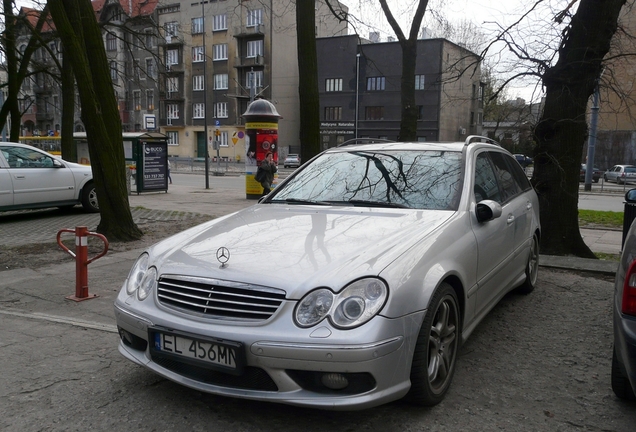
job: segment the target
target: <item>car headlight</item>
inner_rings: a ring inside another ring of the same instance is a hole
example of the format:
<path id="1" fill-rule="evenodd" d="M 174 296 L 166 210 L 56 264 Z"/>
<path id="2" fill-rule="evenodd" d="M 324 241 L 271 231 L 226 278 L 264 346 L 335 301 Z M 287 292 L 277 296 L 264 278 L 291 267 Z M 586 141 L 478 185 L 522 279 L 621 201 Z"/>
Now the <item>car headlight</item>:
<path id="1" fill-rule="evenodd" d="M 138 299 L 143 301 L 148 297 L 152 290 L 156 285 L 157 281 L 157 271 L 155 267 L 148 268 L 148 264 L 149 258 L 148 254 L 144 253 L 137 259 L 130 272 L 126 284 L 126 294 L 133 295 L 136 291 Z"/>
<path id="2" fill-rule="evenodd" d="M 365 278 L 356 281 L 347 286 L 342 292 L 335 294 L 326 288 L 322 288 L 311 292 L 301 299 L 295 310 L 295 319 L 297 324 L 302 327 L 312 327 L 327 317 L 334 326 L 345 329 L 356 327 L 370 320 L 380 311 L 388 296 L 388 288 L 382 280 L 374 278 Z"/>

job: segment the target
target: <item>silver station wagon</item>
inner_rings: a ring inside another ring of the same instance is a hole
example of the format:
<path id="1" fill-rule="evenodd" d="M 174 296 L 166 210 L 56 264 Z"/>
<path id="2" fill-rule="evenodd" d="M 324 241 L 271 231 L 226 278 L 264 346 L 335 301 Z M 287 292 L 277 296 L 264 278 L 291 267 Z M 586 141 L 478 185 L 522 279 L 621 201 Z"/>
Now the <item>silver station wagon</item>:
<path id="1" fill-rule="evenodd" d="M 127 358 L 168 379 L 197 390 L 219 395 L 326 409 L 350 410 L 367 408 L 405 397 L 419 405 L 436 405 L 448 391 L 458 359 L 458 349 L 483 318 L 505 294 L 513 290 L 528 294 L 537 282 L 540 232 L 538 198 L 515 157 L 489 139 L 470 135 L 463 143 L 356 143 L 326 150 L 293 173 L 256 205 L 190 229 L 159 242 L 138 257 L 114 304 L 120 338 L 119 351 Z"/>

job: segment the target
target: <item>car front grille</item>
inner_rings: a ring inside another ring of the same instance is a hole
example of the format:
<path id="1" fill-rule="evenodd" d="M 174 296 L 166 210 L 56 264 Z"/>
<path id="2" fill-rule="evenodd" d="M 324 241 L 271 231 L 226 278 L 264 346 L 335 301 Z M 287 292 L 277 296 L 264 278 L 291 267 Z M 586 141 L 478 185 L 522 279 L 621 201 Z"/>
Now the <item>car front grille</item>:
<path id="1" fill-rule="evenodd" d="M 285 291 L 265 287 L 214 280 L 181 276 L 165 276 L 160 278 L 158 285 L 158 298 L 160 303 L 165 306 L 209 317 L 233 320 L 255 322 L 268 320 L 278 309 L 285 299 Z"/>

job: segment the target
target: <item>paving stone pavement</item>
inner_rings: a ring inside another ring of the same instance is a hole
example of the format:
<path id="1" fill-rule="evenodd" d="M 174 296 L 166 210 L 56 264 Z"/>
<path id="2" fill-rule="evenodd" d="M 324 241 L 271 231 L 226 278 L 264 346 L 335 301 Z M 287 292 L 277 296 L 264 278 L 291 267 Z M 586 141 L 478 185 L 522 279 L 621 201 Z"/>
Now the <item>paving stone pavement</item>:
<path id="1" fill-rule="evenodd" d="M 79 226 L 85 226 L 91 231 L 95 231 L 100 220 L 100 213 L 84 213 L 79 207 L 68 213 L 63 213 L 58 210 L 45 210 L 37 212 L 11 212 L 0 217 L 0 237 L 4 246 L 11 247 L 42 243 L 54 243 L 58 232 L 62 229 L 74 229 Z M 151 221 L 180 221 L 199 216 L 197 213 L 185 212 L 173 210 L 163 210 L 139 208 L 132 208 L 131 213 L 136 224 Z"/>

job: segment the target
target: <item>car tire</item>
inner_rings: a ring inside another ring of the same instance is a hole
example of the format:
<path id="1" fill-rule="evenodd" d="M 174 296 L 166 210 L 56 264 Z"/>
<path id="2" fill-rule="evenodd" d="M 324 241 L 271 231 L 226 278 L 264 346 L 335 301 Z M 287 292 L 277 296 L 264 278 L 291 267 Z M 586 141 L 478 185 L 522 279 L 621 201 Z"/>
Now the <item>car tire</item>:
<path id="1" fill-rule="evenodd" d="M 621 368 L 617 358 L 615 349 L 614 347 L 613 351 L 611 371 L 611 383 L 612 389 L 616 396 L 622 399 L 629 400 L 636 400 L 636 397 L 634 393 L 628 378 L 624 375 Z"/>
<path id="2" fill-rule="evenodd" d="M 539 261 L 539 240 L 537 234 L 533 234 L 532 242 L 525 270 L 526 278 L 522 285 L 516 288 L 516 292 L 527 295 L 534 291 L 538 277 Z"/>
<path id="3" fill-rule="evenodd" d="M 94 213 L 99 212 L 99 208 L 95 186 L 93 182 L 88 182 L 82 190 L 81 202 L 83 207 L 86 211 Z"/>
<path id="4" fill-rule="evenodd" d="M 433 295 L 418 336 L 413 357 L 410 376 L 411 384 L 410 390 L 406 397 L 409 402 L 423 406 L 435 406 L 443 400 L 450 386 L 455 368 L 460 338 L 460 317 L 457 297 L 453 288 L 448 283 L 442 283 Z"/>

